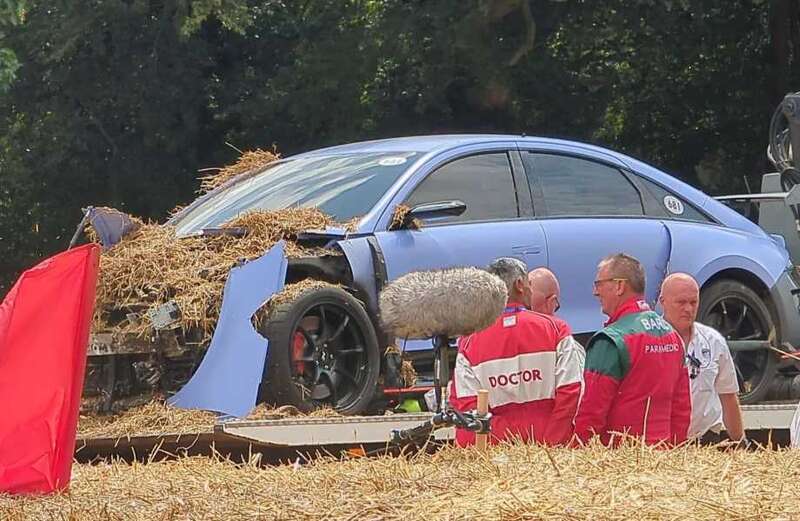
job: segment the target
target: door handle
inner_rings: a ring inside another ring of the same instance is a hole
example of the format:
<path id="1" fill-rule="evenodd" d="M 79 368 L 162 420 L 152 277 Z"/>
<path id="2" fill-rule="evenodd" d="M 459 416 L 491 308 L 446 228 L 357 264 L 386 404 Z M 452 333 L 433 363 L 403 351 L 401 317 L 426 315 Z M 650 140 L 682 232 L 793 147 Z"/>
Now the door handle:
<path id="1" fill-rule="evenodd" d="M 540 245 L 522 245 L 518 246 L 512 246 L 512 252 L 519 254 L 529 255 L 541 253 L 542 249 Z"/>

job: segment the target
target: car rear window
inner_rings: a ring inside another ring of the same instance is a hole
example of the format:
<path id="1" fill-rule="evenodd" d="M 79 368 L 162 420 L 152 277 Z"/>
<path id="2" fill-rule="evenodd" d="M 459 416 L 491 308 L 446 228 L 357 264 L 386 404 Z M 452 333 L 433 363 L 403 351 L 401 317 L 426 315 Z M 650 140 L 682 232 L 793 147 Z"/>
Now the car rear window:
<path id="1" fill-rule="evenodd" d="M 571 156 L 539 153 L 530 153 L 533 172 L 528 172 L 534 187 L 538 181 L 543 196 L 546 216 L 640 216 L 644 214 L 641 198 L 635 186 L 618 169 L 596 162 Z"/>
<path id="2" fill-rule="evenodd" d="M 656 216 L 687 220 L 698 222 L 714 223 L 714 221 L 703 213 L 698 210 L 684 199 L 676 195 L 657 184 L 638 175 L 637 180 L 652 198 L 651 203 L 648 207 L 647 214 Z"/>

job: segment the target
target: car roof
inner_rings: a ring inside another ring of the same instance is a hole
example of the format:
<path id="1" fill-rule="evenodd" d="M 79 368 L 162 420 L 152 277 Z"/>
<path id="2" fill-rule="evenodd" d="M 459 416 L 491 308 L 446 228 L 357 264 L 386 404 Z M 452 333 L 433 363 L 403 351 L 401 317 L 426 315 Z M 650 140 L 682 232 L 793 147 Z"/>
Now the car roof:
<path id="1" fill-rule="evenodd" d="M 759 227 L 733 210 L 713 199 L 703 192 L 685 182 L 662 171 L 644 162 L 614 150 L 581 142 L 562 139 L 510 134 L 442 134 L 391 138 L 351 143 L 319 149 L 293 156 L 295 158 L 354 153 L 388 153 L 415 152 L 433 155 L 437 153 L 464 146 L 501 142 L 505 143 L 514 142 L 522 146 L 544 146 L 555 149 L 566 149 L 576 152 L 581 151 L 590 155 L 614 160 L 663 185 L 714 216 L 722 224 L 752 233 L 761 234 L 765 233 Z"/>
<path id="2" fill-rule="evenodd" d="M 444 134 L 440 135 L 431 135 L 389 138 L 351 143 L 323 148 L 299 154 L 293 157 L 307 157 L 312 156 L 356 152 L 414 152 L 425 153 L 442 151 L 461 146 L 497 142 L 507 142 L 511 141 L 520 142 L 564 145 L 573 147 L 577 146 L 616 156 L 621 159 L 621 155 L 610 150 L 579 142 L 559 139 L 506 134 Z"/>

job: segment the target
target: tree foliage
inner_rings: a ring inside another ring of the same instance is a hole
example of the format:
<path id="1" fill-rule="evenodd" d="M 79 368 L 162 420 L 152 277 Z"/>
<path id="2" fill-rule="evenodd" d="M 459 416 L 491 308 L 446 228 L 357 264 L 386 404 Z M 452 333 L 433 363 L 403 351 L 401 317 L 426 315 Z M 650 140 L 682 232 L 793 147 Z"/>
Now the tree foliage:
<path id="1" fill-rule="evenodd" d="M 226 142 L 241 149 L 276 145 L 284 154 L 341 142 L 404 134 L 473 131 L 525 133 L 574 138 L 610 146 L 640 157 L 710 191 L 742 190 L 745 175 L 755 185 L 764 168 L 769 115 L 786 90 L 799 90 L 800 0 L 750 0 L 722 3 L 710 0 L 437 0 L 86 0 L 80 1 L 0 0 L 0 286 L 41 256 L 65 248 L 80 217 L 80 208 L 92 204 L 110 205 L 153 219 L 161 219 L 174 206 L 194 198 L 197 169 L 229 163 L 237 154 Z"/>
<path id="2" fill-rule="evenodd" d="M 16 73 L 20 65 L 14 52 L 13 49 L 3 46 L 8 28 L 21 25 L 24 20 L 27 6 L 26 0 L 2 0 L 0 3 L 0 92 L 6 92 L 16 77 Z"/>

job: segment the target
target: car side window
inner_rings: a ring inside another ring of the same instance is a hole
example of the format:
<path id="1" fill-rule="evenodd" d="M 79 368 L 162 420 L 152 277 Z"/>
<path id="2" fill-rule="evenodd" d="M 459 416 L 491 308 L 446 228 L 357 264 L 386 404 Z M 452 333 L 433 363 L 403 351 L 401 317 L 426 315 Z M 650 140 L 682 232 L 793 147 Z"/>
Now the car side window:
<path id="1" fill-rule="evenodd" d="M 637 181 L 648 193 L 652 198 L 649 204 L 646 205 L 647 209 L 647 214 L 662 217 L 687 220 L 698 222 L 713 223 L 713 220 L 698 210 L 684 199 L 676 195 L 657 184 L 643 177 L 637 176 Z"/>
<path id="2" fill-rule="evenodd" d="M 542 193 L 547 216 L 640 216 L 644 214 L 641 198 L 637 189 L 618 169 L 593 161 L 569 156 L 538 153 L 531 153 L 529 157 L 533 166 L 533 171 L 528 173 L 532 186 L 536 186 L 537 180 Z"/>
<path id="3" fill-rule="evenodd" d="M 488 153 L 457 159 L 439 168 L 427 176 L 414 190 L 405 203 L 412 208 L 420 204 L 459 200 L 466 204 L 466 209 L 461 215 L 441 217 L 430 221 L 436 224 L 517 218 L 519 216 L 517 198 L 509 159 L 507 153 Z"/>

